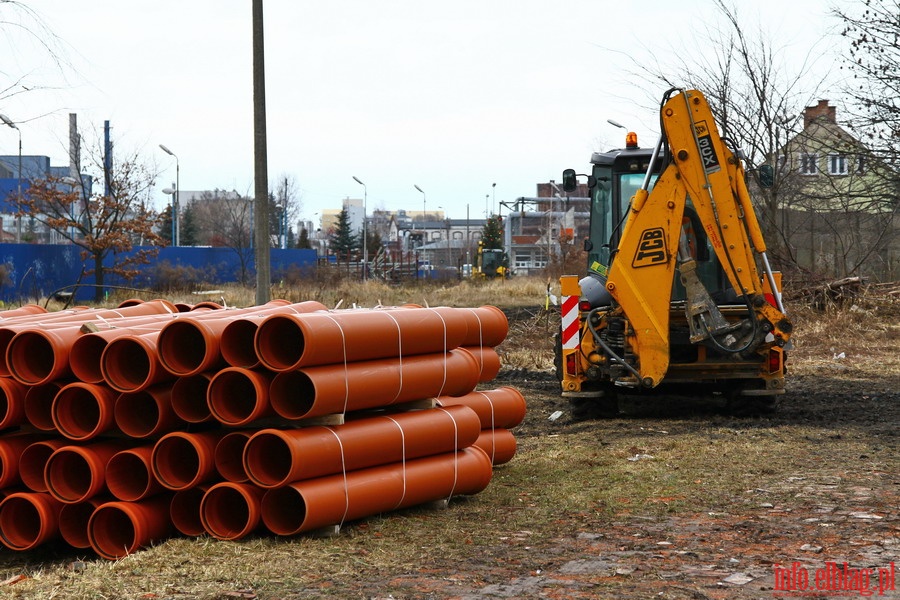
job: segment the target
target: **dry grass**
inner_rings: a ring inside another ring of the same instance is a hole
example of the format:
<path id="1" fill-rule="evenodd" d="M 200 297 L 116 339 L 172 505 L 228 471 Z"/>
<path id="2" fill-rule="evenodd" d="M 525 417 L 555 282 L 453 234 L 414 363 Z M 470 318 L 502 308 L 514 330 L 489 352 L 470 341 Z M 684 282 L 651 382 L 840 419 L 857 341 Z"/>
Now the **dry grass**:
<path id="1" fill-rule="evenodd" d="M 845 361 L 841 364 L 853 363 L 856 359 L 885 354 L 886 350 L 900 346 L 900 297 L 884 296 L 864 296 L 856 303 L 846 306 L 831 306 L 824 310 L 818 310 L 805 306 L 789 307 L 789 314 L 795 324 L 794 349 L 793 355 L 804 359 L 799 366 L 811 370 L 817 370 L 836 361 Z"/>
<path id="2" fill-rule="evenodd" d="M 362 281 L 343 278 L 333 278 L 326 280 L 298 280 L 294 285 L 282 284 L 274 285 L 270 291 L 270 297 L 296 302 L 314 300 L 333 308 L 339 304 L 344 308 L 356 305 L 361 307 L 392 306 L 410 303 L 431 306 L 447 306 L 456 307 L 494 305 L 506 308 L 527 306 L 534 307 L 545 305 L 547 280 L 536 277 L 520 277 L 507 280 L 467 281 L 412 281 L 403 285 L 393 285 L 377 280 Z M 205 300 L 224 302 L 229 306 L 247 307 L 256 304 L 254 289 L 229 284 L 205 288 L 202 293 L 189 291 L 166 294 L 167 300 L 192 304 Z M 153 292 L 119 291 L 110 296 L 109 303 L 115 303 L 136 296 L 148 299 L 159 296 Z"/>
<path id="3" fill-rule="evenodd" d="M 789 306 L 796 330 L 791 360 L 795 388 L 783 413 L 775 417 L 739 420 L 707 410 L 586 422 L 548 421 L 550 413 L 566 408 L 549 373 L 554 320 L 536 309 L 511 323 L 510 337 L 501 347 L 506 367 L 529 370 L 521 379 L 502 382 L 520 387 L 529 402 L 529 414 L 518 435 L 520 452 L 510 464 L 497 468 L 492 485 L 474 498 L 453 500 L 448 509 L 420 508 L 374 517 L 347 527 L 338 537 L 278 539 L 266 535 L 237 542 L 215 542 L 208 538 L 174 539 L 112 563 L 51 546 L 28 554 L 2 554 L 0 579 L 24 573 L 29 579 L 0 589 L 3 598 L 182 598 L 223 599 L 240 590 L 253 590 L 260 598 L 447 597 L 441 586 L 467 586 L 476 590 L 499 577 L 505 582 L 565 561 L 566 543 L 580 532 L 604 532 L 631 519 L 654 519 L 684 515 L 752 514 L 763 502 L 801 512 L 814 509 L 820 500 L 806 489 L 815 482 L 834 481 L 833 494 L 849 496 L 860 488 L 876 489 L 878 476 L 900 472 L 900 460 L 889 432 L 895 427 L 896 411 L 871 414 L 872 401 L 852 405 L 854 394 L 888 393 L 900 378 L 900 322 L 894 303 L 875 301 L 821 312 Z M 366 306 L 410 302 L 457 306 L 481 305 L 540 307 L 546 282 L 525 279 L 463 286 L 422 286 L 405 291 L 377 284 L 345 284 L 335 290 L 289 290 L 279 296 L 294 300 L 316 299 L 331 306 L 340 299 Z M 890 502 L 897 496 L 887 480 L 873 502 Z M 409 587 L 410 577 L 424 577 L 436 590 Z M 229 289 L 229 304 L 253 304 Z"/>

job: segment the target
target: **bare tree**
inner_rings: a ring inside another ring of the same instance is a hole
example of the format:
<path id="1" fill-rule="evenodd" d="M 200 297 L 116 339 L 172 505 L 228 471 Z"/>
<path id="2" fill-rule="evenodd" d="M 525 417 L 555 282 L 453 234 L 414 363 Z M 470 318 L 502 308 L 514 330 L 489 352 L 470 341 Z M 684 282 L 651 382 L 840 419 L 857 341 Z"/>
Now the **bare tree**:
<path id="1" fill-rule="evenodd" d="M 881 154 L 881 158 L 896 169 L 900 151 L 900 86 L 900 20 L 900 0 L 864 0 L 859 3 L 849 4 L 847 8 L 836 9 L 834 13 L 843 23 L 842 36 L 848 44 L 846 59 L 842 68 L 848 71 L 852 77 L 845 91 L 856 104 L 857 112 L 854 127 L 866 136 L 868 145 Z"/>
<path id="2" fill-rule="evenodd" d="M 253 199 L 242 196 L 236 192 L 228 192 L 221 190 L 210 192 L 204 192 L 201 197 L 192 201 L 191 206 L 198 229 L 197 237 L 200 244 L 229 248 L 237 255 L 240 269 L 239 277 L 242 284 L 249 283 L 249 269 L 253 256 L 252 236 L 253 226 Z"/>
<path id="3" fill-rule="evenodd" d="M 93 267 L 85 270 L 85 274 L 94 274 L 96 285 L 96 300 L 102 300 L 105 274 L 115 274 L 128 279 L 138 274 L 138 265 L 148 263 L 157 253 L 162 241 L 155 231 L 159 222 L 159 216 L 152 208 L 150 193 L 155 178 L 135 153 L 107 171 L 100 153 L 94 153 L 92 163 L 98 177 L 82 175 L 79 180 L 52 178 L 32 181 L 30 187 L 20 196 L 11 196 L 10 201 L 18 215 L 43 225 L 82 249 L 82 259 L 92 261 Z M 105 182 L 103 192 L 93 190 L 93 181 Z M 150 247 L 128 255 L 137 245 Z M 105 262 L 112 256 L 112 263 Z"/>
<path id="4" fill-rule="evenodd" d="M 712 26 L 699 34 L 706 42 L 695 46 L 702 51 L 695 55 L 681 52 L 670 54 L 678 57 L 676 65 L 640 65 L 642 73 L 669 87 L 689 87 L 701 90 L 707 97 L 723 136 L 740 150 L 748 165 L 748 173 L 756 182 L 754 197 L 773 263 L 782 268 L 796 263 L 797 259 L 784 222 L 782 209 L 796 201 L 796 181 L 791 180 L 789 170 L 773 167 L 790 163 L 785 155 L 789 142 L 800 134 L 803 125 L 802 112 L 827 84 L 826 76 L 814 76 L 824 56 L 814 48 L 798 49 L 775 43 L 763 27 L 751 28 L 735 7 L 724 0 L 714 0 L 722 25 Z M 766 186 L 760 186 L 760 165 L 771 165 L 774 175 Z"/>
<path id="5" fill-rule="evenodd" d="M 0 52 L 4 57 L 0 69 L 0 100 L 6 100 L 22 94 L 55 87 L 48 80 L 49 75 L 29 65 L 25 68 L 17 59 L 26 47 L 36 46 L 49 60 L 55 70 L 64 77 L 76 71 L 66 57 L 65 44 L 46 23 L 37 11 L 24 2 L 16 0 L 0 0 Z"/>
<path id="6" fill-rule="evenodd" d="M 852 74 L 844 93 L 852 100 L 854 113 L 850 125 L 855 134 L 866 143 L 869 152 L 865 159 L 871 167 L 879 169 L 879 178 L 874 178 L 872 194 L 878 201 L 867 207 L 867 220 L 877 220 L 881 225 L 876 242 L 874 255 L 885 265 L 884 276 L 892 279 L 897 276 L 896 265 L 900 235 L 897 230 L 897 221 L 900 210 L 900 79 L 897 75 L 900 69 L 900 0 L 864 0 L 833 11 L 843 24 L 841 35 L 848 45 L 842 69 Z"/>
<path id="7" fill-rule="evenodd" d="M 277 247 L 289 247 L 287 243 L 288 235 L 292 229 L 292 225 L 298 217 L 302 210 L 302 199 L 299 186 L 293 175 L 283 174 L 276 179 L 276 189 L 269 195 L 274 203 L 270 206 L 269 215 L 272 225 L 271 230 L 274 236 L 273 245 Z"/>

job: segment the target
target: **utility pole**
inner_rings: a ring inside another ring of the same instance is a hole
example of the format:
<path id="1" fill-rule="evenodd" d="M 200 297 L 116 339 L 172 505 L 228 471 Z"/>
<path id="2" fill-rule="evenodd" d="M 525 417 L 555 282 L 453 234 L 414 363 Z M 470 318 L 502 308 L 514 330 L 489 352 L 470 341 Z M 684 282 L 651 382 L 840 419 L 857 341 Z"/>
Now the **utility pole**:
<path id="1" fill-rule="evenodd" d="M 266 304 L 270 299 L 271 270 L 270 266 L 269 207 L 267 171 L 267 149 L 265 93 L 263 4 L 262 0 L 253 0 L 252 9 L 253 86 L 254 126 L 254 178 L 255 182 L 254 225 L 256 280 L 256 305 Z"/>

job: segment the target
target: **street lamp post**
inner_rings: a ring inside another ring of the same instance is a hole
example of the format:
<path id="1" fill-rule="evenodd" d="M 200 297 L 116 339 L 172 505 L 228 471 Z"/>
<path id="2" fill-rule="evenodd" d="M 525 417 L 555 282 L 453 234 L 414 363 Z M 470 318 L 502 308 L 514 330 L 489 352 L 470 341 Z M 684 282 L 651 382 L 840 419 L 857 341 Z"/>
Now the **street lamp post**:
<path id="1" fill-rule="evenodd" d="M 175 158 L 176 162 L 176 183 L 175 188 L 172 193 L 173 198 L 172 211 L 173 226 L 172 239 L 172 246 L 179 246 L 180 230 L 180 225 L 179 214 L 180 206 L 179 202 L 180 182 L 180 167 L 178 157 L 169 149 L 165 145 L 161 144 L 158 146 L 166 153 Z"/>
<path id="2" fill-rule="evenodd" d="M 426 242 L 426 230 L 425 223 L 427 208 L 426 202 L 427 198 L 425 193 L 418 185 L 414 184 L 415 189 L 422 193 L 423 197 L 423 204 L 422 227 L 422 245 L 423 250 Z"/>
<path id="3" fill-rule="evenodd" d="M 496 183 L 492 183 L 492 199 L 491 210 L 492 214 L 496 214 Z"/>
<path id="4" fill-rule="evenodd" d="M 368 263 L 367 250 L 367 228 L 366 224 L 367 218 L 367 187 L 360 179 L 355 176 L 351 177 L 359 184 L 363 186 L 364 190 L 364 203 L 363 226 L 362 230 L 363 234 L 363 259 L 364 263 L 363 268 L 363 281 L 367 280 Z"/>
<path id="5" fill-rule="evenodd" d="M 7 116 L 0 114 L 0 120 L 9 127 L 15 129 L 18 133 L 19 142 L 18 147 L 17 199 L 21 203 L 22 165 L 22 138 L 21 131 L 15 123 Z M 17 216 L 16 219 L 16 243 L 20 243 L 21 239 L 21 217 Z"/>

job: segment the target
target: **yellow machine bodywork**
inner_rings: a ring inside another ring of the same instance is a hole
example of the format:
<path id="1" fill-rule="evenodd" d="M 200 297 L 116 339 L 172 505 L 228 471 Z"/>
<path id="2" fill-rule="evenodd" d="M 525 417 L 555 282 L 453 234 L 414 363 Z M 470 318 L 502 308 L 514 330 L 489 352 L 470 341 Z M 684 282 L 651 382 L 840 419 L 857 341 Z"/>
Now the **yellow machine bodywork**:
<path id="1" fill-rule="evenodd" d="M 783 393 L 784 353 L 792 328 L 781 307 L 778 276 L 772 272 L 765 257 L 766 246 L 747 190 L 742 162 L 722 141 L 705 97 L 697 90 L 683 90 L 671 95 L 661 108 L 661 119 L 671 159 L 649 191 L 646 184 L 633 195 L 604 285 L 611 299 L 608 306 L 580 310 L 580 341 L 577 348 L 562 348 L 559 367 L 564 395 L 578 396 L 586 381 L 603 381 L 618 386 L 651 389 L 665 382 L 680 382 L 741 380 L 746 395 L 774 395 Z M 697 266 L 685 230 L 685 210 L 689 204 L 730 285 L 743 304 L 727 306 L 714 302 L 694 272 Z M 672 328 L 689 332 L 690 357 L 672 364 L 672 358 L 686 353 L 673 351 Z M 676 275 L 686 291 L 686 300 L 677 306 L 671 300 Z M 562 296 L 576 292 L 576 276 L 563 277 Z M 607 328 L 615 322 L 617 334 L 613 336 Z M 761 258 L 764 267 L 761 273 L 756 261 Z"/>

